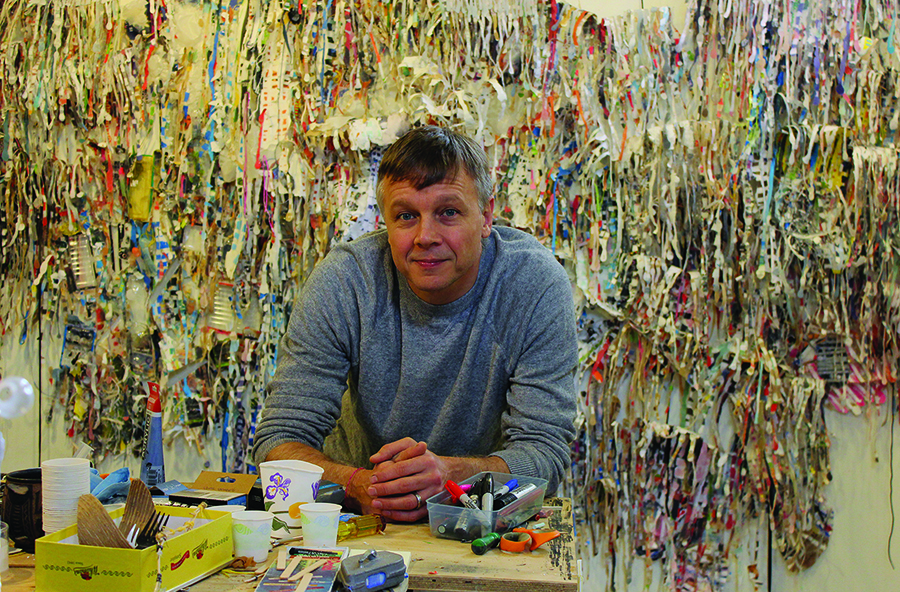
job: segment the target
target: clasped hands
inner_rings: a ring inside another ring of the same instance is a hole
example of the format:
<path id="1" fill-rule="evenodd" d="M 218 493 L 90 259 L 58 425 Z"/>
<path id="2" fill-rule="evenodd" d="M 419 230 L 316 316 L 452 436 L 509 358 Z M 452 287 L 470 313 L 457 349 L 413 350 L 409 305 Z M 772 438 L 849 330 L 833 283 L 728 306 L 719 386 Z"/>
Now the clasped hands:
<path id="1" fill-rule="evenodd" d="M 437 455 L 428 450 L 427 444 L 407 437 L 387 444 L 369 458 L 375 467 L 371 470 L 362 470 L 354 477 L 349 485 L 349 495 L 360 503 L 362 513 L 377 513 L 392 521 L 411 522 L 427 516 L 426 499 L 442 490 L 447 479 L 451 478 L 449 459 Z"/>

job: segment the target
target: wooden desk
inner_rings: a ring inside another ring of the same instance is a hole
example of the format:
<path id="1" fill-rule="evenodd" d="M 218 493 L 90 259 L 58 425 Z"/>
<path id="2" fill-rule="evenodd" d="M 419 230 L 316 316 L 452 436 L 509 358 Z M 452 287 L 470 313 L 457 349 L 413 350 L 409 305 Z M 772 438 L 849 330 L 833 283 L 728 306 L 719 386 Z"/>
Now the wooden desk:
<path id="1" fill-rule="evenodd" d="M 552 498 L 545 501 L 545 509 L 551 512 L 547 519 L 548 527 L 559 530 L 562 536 L 547 543 L 532 553 L 510 554 L 494 549 L 482 556 L 475 555 L 468 544 L 431 536 L 428 524 L 389 524 L 384 535 L 346 541 L 346 546 L 355 549 L 372 549 L 411 552 L 408 586 L 410 591 L 425 592 L 462 592 L 475 591 L 508 592 L 577 592 L 579 587 L 574 547 L 572 509 L 570 499 Z M 2 589 L 6 592 L 34 592 L 34 556 L 18 554 L 10 557 L 10 569 L 2 578 Z M 189 587 L 190 592 L 254 592 L 257 582 L 245 582 L 251 574 L 225 570 Z M 269 560 L 276 558 L 273 551 Z"/>

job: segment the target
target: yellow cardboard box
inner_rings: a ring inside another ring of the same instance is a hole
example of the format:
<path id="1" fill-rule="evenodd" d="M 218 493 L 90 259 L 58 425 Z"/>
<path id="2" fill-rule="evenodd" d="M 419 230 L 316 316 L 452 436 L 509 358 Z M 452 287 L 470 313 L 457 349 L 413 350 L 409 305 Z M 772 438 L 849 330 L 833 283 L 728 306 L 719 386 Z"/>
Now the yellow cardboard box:
<path id="1" fill-rule="evenodd" d="M 165 542 L 160 560 L 155 547 L 144 549 L 120 549 L 78 545 L 76 524 L 57 532 L 37 539 L 35 553 L 35 576 L 36 590 L 43 592 L 104 592 L 110 591 L 149 592 L 155 591 L 158 568 L 162 575 L 162 591 L 177 590 L 216 572 L 233 560 L 232 521 L 230 513 L 202 511 L 190 531 L 178 533 Z M 190 521 L 197 509 L 165 506 L 157 506 L 157 510 L 170 516 L 167 527 L 175 530 Z M 121 517 L 125 510 L 121 508 L 111 514 L 114 519 Z"/>

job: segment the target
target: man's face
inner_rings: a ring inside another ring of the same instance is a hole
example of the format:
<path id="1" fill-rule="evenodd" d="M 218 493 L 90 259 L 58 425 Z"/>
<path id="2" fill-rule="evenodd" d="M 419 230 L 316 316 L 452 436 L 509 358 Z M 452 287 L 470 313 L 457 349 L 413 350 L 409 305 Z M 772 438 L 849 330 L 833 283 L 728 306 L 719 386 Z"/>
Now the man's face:
<path id="1" fill-rule="evenodd" d="M 385 186 L 383 202 L 385 219 L 393 260 L 398 270 L 406 279 L 413 292 L 424 301 L 436 305 L 447 304 L 466 294 L 476 281 L 482 249 L 481 239 L 489 236 L 492 225 L 493 198 L 483 211 L 479 206 L 474 182 L 463 170 L 454 179 L 418 190 L 406 181 L 389 183 Z"/>

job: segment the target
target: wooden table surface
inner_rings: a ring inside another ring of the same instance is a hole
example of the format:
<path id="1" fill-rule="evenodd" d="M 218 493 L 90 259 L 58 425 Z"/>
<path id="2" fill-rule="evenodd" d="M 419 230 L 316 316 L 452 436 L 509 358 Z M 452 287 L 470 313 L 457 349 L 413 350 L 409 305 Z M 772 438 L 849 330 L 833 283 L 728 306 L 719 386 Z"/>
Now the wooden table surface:
<path id="1" fill-rule="evenodd" d="M 474 555 L 469 544 L 432 537 L 428 524 L 388 524 L 385 534 L 346 541 L 345 545 L 353 549 L 371 549 L 411 552 L 408 587 L 412 591 L 466 592 L 471 591 L 512 592 L 576 592 L 579 588 L 574 546 L 571 500 L 562 498 L 553 498 L 545 501 L 547 527 L 561 531 L 561 535 L 533 552 L 511 554 L 494 549 L 482 556 Z M 254 592 L 256 581 L 247 581 L 252 574 L 227 569 L 187 588 L 192 592 Z M 4 592 L 34 592 L 34 556 L 20 553 L 10 556 L 10 570 L 3 574 L 1 586 Z M 268 558 L 274 561 L 275 551 Z"/>

